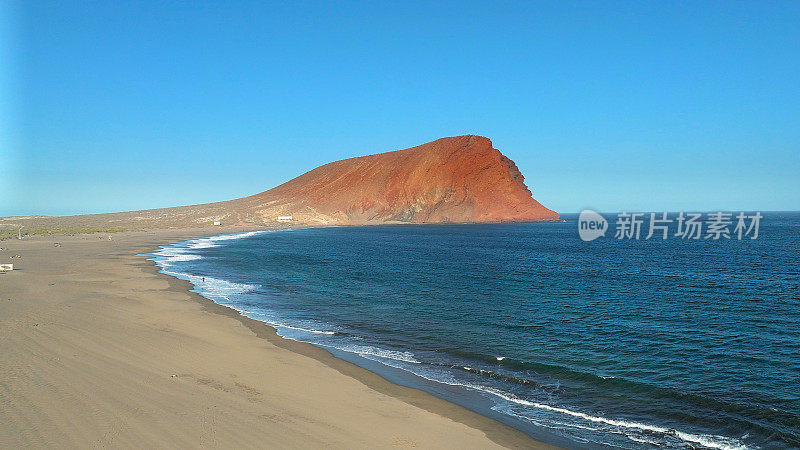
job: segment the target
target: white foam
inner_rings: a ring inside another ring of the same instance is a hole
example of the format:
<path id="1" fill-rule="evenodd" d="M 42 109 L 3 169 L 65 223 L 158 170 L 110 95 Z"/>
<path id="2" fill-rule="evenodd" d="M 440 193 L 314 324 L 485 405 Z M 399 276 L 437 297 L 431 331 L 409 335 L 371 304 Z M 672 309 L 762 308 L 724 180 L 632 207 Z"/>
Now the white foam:
<path id="1" fill-rule="evenodd" d="M 734 439 L 712 435 L 697 435 L 676 430 L 641 423 L 595 416 L 567 409 L 521 399 L 511 394 L 490 387 L 470 385 L 465 384 L 464 386 L 490 393 L 511 402 L 539 409 L 556 412 L 596 423 L 601 423 L 617 427 L 659 433 L 667 435 L 674 435 L 687 442 L 692 442 L 710 448 L 733 450 L 739 450 L 748 448 Z"/>
<path id="2" fill-rule="evenodd" d="M 257 231 L 220 235 L 203 238 L 194 239 L 187 242 L 187 247 L 193 249 L 210 248 L 220 246 L 217 242 L 244 238 L 268 232 L 266 229 L 262 231 Z"/>
<path id="3" fill-rule="evenodd" d="M 214 300 L 223 300 L 230 304 L 230 296 L 245 293 L 257 289 L 259 285 L 230 282 L 225 280 L 207 276 L 201 276 L 169 270 L 176 262 L 183 262 L 203 259 L 202 255 L 192 252 L 192 250 L 219 246 L 216 242 L 221 241 L 244 238 L 265 232 L 267 231 L 254 231 L 241 233 L 229 234 L 189 240 L 181 243 L 161 247 L 153 253 L 155 262 L 166 274 L 190 281 L 195 287 Z"/>
<path id="4" fill-rule="evenodd" d="M 282 323 L 266 321 L 267 320 L 263 321 L 263 322 L 276 328 L 284 328 L 296 330 L 306 332 L 317 334 L 330 335 L 334 335 L 337 334 L 333 331 L 318 330 L 299 327 L 287 325 Z"/>
<path id="5" fill-rule="evenodd" d="M 192 250 L 217 247 L 220 246 L 217 242 L 244 238 L 268 232 L 268 230 L 264 230 L 214 236 L 189 240 L 184 242 L 161 247 L 154 254 L 156 263 L 163 268 L 172 266 L 176 262 L 182 262 L 203 259 L 202 255 L 197 254 L 192 252 Z"/>
<path id="6" fill-rule="evenodd" d="M 412 353 L 389 350 L 382 349 L 370 346 L 350 345 L 340 347 L 335 347 L 341 350 L 357 354 L 360 356 L 365 357 L 371 356 L 386 359 L 394 360 L 416 364 L 421 364 L 421 362 L 414 358 Z"/>
<path id="7" fill-rule="evenodd" d="M 187 244 L 187 247 L 191 249 L 198 249 L 207 248 L 218 247 L 218 245 L 210 241 L 195 241 Z"/>
<path id="8" fill-rule="evenodd" d="M 201 259 L 203 256 L 187 253 L 187 248 L 173 247 L 163 247 L 153 254 L 156 256 L 155 262 L 162 267 L 169 267 L 175 262 L 188 261 Z"/>
<path id="9" fill-rule="evenodd" d="M 224 299 L 227 303 L 231 302 L 229 296 L 249 292 L 254 290 L 260 287 L 260 285 L 239 283 L 232 282 L 221 279 L 205 276 L 201 276 L 184 273 L 164 270 L 164 273 L 186 280 L 192 283 L 195 287 L 200 289 L 204 295 L 206 294 L 213 299 Z M 232 305 L 226 305 L 234 307 L 238 311 L 242 312 Z"/>
<path id="10" fill-rule="evenodd" d="M 197 260 L 202 259 L 202 256 L 198 255 L 190 254 L 174 254 L 170 256 L 169 257 L 169 262 L 177 262 Z"/>

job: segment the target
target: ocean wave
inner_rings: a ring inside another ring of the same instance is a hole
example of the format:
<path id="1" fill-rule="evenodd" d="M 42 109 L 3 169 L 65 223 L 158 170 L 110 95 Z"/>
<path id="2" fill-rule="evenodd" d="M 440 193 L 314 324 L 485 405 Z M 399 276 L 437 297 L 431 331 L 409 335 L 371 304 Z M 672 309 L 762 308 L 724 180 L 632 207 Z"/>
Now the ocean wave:
<path id="1" fill-rule="evenodd" d="M 232 304 L 230 296 L 256 290 L 261 285 L 253 284 L 237 283 L 218 278 L 171 270 L 175 263 L 201 260 L 204 256 L 192 252 L 192 250 L 219 246 L 216 242 L 244 238 L 263 233 L 267 231 L 254 231 L 249 232 L 229 234 L 188 240 L 180 243 L 163 246 L 151 254 L 153 260 L 162 270 L 166 274 L 189 281 L 198 290 L 213 300 L 222 300 L 235 309 L 239 310 Z"/>
<path id="2" fill-rule="evenodd" d="M 157 265 L 163 268 L 172 266 L 175 263 L 202 259 L 202 256 L 194 254 L 188 253 L 186 248 L 176 247 L 163 247 L 153 253 L 154 259 Z"/>
<path id="3" fill-rule="evenodd" d="M 529 379 L 513 375 L 498 372 L 490 370 L 458 365 L 453 365 L 452 368 L 488 378 L 501 380 L 516 384 L 529 386 L 541 391 L 552 393 L 558 390 L 559 385 L 545 385 Z"/>
<path id="4" fill-rule="evenodd" d="M 172 266 L 175 262 L 182 262 L 200 260 L 203 256 L 192 252 L 192 250 L 211 248 L 220 246 L 219 242 L 237 239 L 241 239 L 271 231 L 272 230 L 262 230 L 260 231 L 255 231 L 220 235 L 193 239 L 179 243 L 160 247 L 159 249 L 151 254 L 154 258 L 155 263 L 163 268 Z"/>
<path id="5" fill-rule="evenodd" d="M 759 428 L 766 433 L 776 433 L 776 431 L 763 427 L 759 424 L 741 420 L 744 416 L 772 422 L 781 422 L 797 429 L 797 419 L 793 414 L 783 409 L 775 409 L 774 405 L 781 404 L 781 399 L 772 397 L 752 398 L 750 403 L 732 401 L 723 395 L 714 396 L 702 395 L 698 393 L 682 391 L 669 387 L 636 381 L 617 376 L 576 370 L 562 366 L 505 358 L 499 362 L 494 355 L 446 348 L 445 352 L 456 357 L 483 363 L 469 366 L 471 372 L 490 378 L 500 378 L 513 383 L 525 385 L 533 385 L 545 392 L 556 392 L 559 386 L 534 381 L 545 377 L 562 385 L 574 386 L 576 384 L 614 392 L 624 392 L 631 397 L 637 397 L 641 395 L 652 395 L 674 406 L 676 414 L 669 414 L 677 420 L 684 420 L 679 411 L 679 405 L 691 405 L 703 411 L 713 412 L 720 415 L 718 419 L 726 423 Z M 778 429 L 777 434 L 781 439 L 795 442 L 797 437 Z M 536 375 L 532 379 L 526 377 L 531 374 Z M 457 365 L 456 369 L 465 370 Z"/>
<path id="6" fill-rule="evenodd" d="M 722 436 L 697 434 L 689 433 L 670 428 L 666 428 L 637 422 L 591 415 L 561 407 L 554 406 L 522 399 L 512 394 L 494 388 L 467 384 L 466 387 L 483 391 L 502 398 L 507 401 L 517 404 L 566 415 L 581 419 L 590 422 L 603 424 L 622 429 L 635 430 L 660 434 L 666 436 L 675 436 L 686 442 L 701 445 L 708 448 L 731 450 L 742 450 L 748 448 L 743 444 L 735 439 Z M 629 438 L 629 434 L 623 433 Z"/>
<path id="7" fill-rule="evenodd" d="M 253 284 L 237 283 L 217 278 L 164 270 L 164 273 L 186 280 L 193 284 L 202 294 L 207 294 L 213 300 L 224 299 L 227 305 L 240 312 L 244 312 L 231 301 L 230 296 L 246 293 L 255 290 L 261 286 L 257 284 Z"/>
<path id="8" fill-rule="evenodd" d="M 185 253 L 175 251 L 177 252 L 168 252 L 160 255 L 167 258 L 167 262 L 182 262 L 202 259 L 203 257 L 199 255 Z"/>
<path id="9" fill-rule="evenodd" d="M 390 366 L 407 371 L 426 380 L 451 386 L 455 386 L 485 393 L 502 399 L 510 403 L 526 407 L 555 413 L 583 420 L 589 423 L 607 425 L 607 428 L 591 427 L 585 425 L 556 422 L 566 426 L 608 433 L 621 434 L 630 439 L 633 438 L 644 439 L 631 431 L 659 435 L 665 438 L 675 437 L 688 444 L 701 446 L 707 448 L 730 450 L 743 450 L 749 448 L 736 439 L 714 435 L 696 434 L 680 431 L 675 429 L 656 426 L 637 422 L 592 415 L 560 407 L 524 399 L 500 389 L 488 386 L 458 381 L 454 379 L 446 380 L 442 378 L 423 374 L 419 371 L 406 367 L 395 365 Z M 542 426 L 548 425 L 534 418 L 521 414 L 516 413 L 512 415 Z M 461 365 L 460 369 L 471 372 L 475 369 Z"/>
<path id="10" fill-rule="evenodd" d="M 220 245 L 219 242 L 223 241 L 239 239 L 245 238 L 269 232 L 269 230 L 262 230 L 258 231 L 255 231 L 220 235 L 209 237 L 193 239 L 194 240 L 187 241 L 187 247 L 193 249 L 198 249 L 218 247 Z"/>
<path id="11" fill-rule="evenodd" d="M 350 345 L 346 345 L 341 347 L 337 347 L 338 349 L 352 353 L 355 353 L 363 357 L 372 356 L 380 358 L 393 360 L 416 364 L 421 364 L 421 362 L 415 358 L 411 352 L 390 350 L 383 349 L 371 346 Z"/>
<path id="12" fill-rule="evenodd" d="M 261 321 L 273 327 L 278 328 L 284 328 L 316 334 L 329 335 L 336 335 L 340 333 L 333 331 L 325 330 L 321 330 L 306 328 L 296 326 L 292 326 L 284 323 L 275 322 L 264 320 Z"/>

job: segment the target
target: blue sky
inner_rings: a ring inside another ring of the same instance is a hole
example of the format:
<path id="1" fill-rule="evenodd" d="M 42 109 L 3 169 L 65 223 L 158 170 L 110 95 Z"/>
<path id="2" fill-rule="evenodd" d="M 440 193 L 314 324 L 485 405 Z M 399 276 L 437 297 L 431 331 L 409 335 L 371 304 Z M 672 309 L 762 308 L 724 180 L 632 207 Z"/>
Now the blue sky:
<path id="1" fill-rule="evenodd" d="M 285 2 L 277 3 L 199 2 L 16 2 L 2 2 L 0 64 L 0 214 L 69 214 L 150 208 L 224 200 L 260 192 L 324 163 L 338 159 L 410 147 L 444 136 L 475 134 L 486 136 L 519 166 L 536 199 L 559 212 L 574 212 L 588 206 L 600 210 L 800 210 L 800 2 L 497 2 Z"/>

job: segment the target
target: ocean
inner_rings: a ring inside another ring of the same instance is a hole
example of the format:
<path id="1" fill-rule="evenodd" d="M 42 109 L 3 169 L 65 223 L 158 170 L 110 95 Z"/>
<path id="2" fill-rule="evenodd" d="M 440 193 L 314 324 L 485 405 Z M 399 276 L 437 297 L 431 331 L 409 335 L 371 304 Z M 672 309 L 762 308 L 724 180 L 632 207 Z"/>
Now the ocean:
<path id="1" fill-rule="evenodd" d="M 198 293 L 275 327 L 283 337 L 313 343 L 396 382 L 424 390 L 506 423 L 544 441 L 572 448 L 800 448 L 800 213 L 765 213 L 757 240 L 618 240 L 610 236 L 585 243 L 578 237 L 576 215 L 556 223 L 337 227 L 255 232 L 196 239 L 160 248 L 152 257 L 165 273 L 192 281 Z"/>

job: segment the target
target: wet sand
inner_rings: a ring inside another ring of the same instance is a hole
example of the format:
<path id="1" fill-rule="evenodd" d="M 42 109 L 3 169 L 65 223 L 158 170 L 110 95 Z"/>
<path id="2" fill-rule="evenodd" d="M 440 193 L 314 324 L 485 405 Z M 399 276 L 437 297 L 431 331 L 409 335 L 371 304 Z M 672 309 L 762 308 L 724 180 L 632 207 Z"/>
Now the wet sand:
<path id="1" fill-rule="evenodd" d="M 399 386 L 312 345 L 283 339 L 270 327 L 188 291 L 192 284 L 158 273 L 154 264 L 138 254 L 154 251 L 160 244 L 242 230 L 218 227 L 205 229 L 122 233 L 107 235 L 52 236 L 0 242 L 0 263 L 13 262 L 16 270 L 0 276 L 0 448 L 34 447 L 290 447 L 381 448 L 394 447 L 451 448 L 549 448 L 517 430 L 416 389 Z"/>

